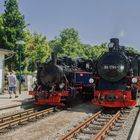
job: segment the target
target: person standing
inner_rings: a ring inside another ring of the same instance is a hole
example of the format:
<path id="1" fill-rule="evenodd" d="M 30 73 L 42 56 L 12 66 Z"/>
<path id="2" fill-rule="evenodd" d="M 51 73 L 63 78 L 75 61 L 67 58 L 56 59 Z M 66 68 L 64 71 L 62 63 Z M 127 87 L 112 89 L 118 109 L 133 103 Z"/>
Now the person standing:
<path id="1" fill-rule="evenodd" d="M 16 80 L 17 82 L 16 75 L 12 72 L 11 71 L 9 76 L 8 74 L 8 84 L 10 97 L 8 98 L 12 98 L 12 93 L 16 94 L 15 95 L 15 99 L 16 98 L 18 97 L 16 93 Z"/>

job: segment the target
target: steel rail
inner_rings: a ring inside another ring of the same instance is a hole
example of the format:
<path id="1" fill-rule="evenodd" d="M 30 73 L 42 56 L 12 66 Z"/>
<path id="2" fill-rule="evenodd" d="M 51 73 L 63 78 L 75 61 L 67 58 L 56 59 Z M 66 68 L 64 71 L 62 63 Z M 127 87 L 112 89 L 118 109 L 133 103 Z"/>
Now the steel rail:
<path id="1" fill-rule="evenodd" d="M 97 119 L 97 118 L 101 116 L 102 111 L 98 111 L 98 112 L 87 119 L 79 125 L 73 129 L 69 132 L 67 132 L 69 133 L 65 135 L 60 138 L 59 140 L 69 140 L 83 128 L 88 125 L 93 121 Z"/>
<path id="2" fill-rule="evenodd" d="M 121 111 L 119 111 L 108 121 L 110 122 L 106 122 L 108 123 L 95 135 L 96 136 L 91 139 L 92 140 L 102 140 L 105 136 L 106 134 L 112 126 L 116 121 L 117 119 L 118 121 L 118 119 L 121 115 Z"/>
<path id="3" fill-rule="evenodd" d="M 37 112 L 31 112 L 31 114 L 25 114 L 25 116 L 23 116 L 16 118 L 13 119 L 2 123 L 0 123 L 0 130 L 11 127 L 17 125 L 24 123 L 22 122 L 30 121 L 30 120 L 39 118 L 45 116 L 45 115 L 54 111 L 54 110 L 53 106 L 52 108 L 47 109 Z"/>
<path id="4" fill-rule="evenodd" d="M 0 123 L 2 123 L 9 120 L 19 117 L 23 116 L 27 114 L 30 114 L 31 112 L 35 112 L 34 108 L 33 108 L 20 112 L 16 113 L 2 117 L 0 117 Z"/>

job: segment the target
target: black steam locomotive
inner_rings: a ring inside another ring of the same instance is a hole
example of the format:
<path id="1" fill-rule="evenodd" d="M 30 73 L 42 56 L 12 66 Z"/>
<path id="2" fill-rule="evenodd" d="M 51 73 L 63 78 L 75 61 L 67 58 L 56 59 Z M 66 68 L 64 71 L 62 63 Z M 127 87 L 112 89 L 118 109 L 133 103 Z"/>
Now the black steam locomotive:
<path id="1" fill-rule="evenodd" d="M 94 86 L 93 85 L 93 74 L 92 69 L 93 65 L 92 61 L 81 58 L 72 59 L 72 58 L 65 56 L 58 58 L 53 54 L 52 59 L 45 63 L 39 64 L 38 63 L 37 78 L 37 83 L 33 91 L 30 91 L 30 95 L 34 95 L 36 102 L 33 103 L 36 104 L 46 104 L 62 106 L 69 102 L 78 95 L 82 93 L 83 96 L 88 94 L 92 95 Z"/>
<path id="2" fill-rule="evenodd" d="M 109 50 L 102 55 L 100 57 L 97 61 L 96 69 L 96 73 L 95 84 L 96 85 L 94 94 L 94 98 L 92 101 L 93 104 L 101 106 L 110 107 L 123 107 L 132 106 L 136 105 L 136 103 L 138 92 L 140 88 L 140 56 L 137 54 L 127 51 L 124 46 L 120 46 L 119 43 L 119 39 L 113 37 L 110 41 L 109 46 Z"/>

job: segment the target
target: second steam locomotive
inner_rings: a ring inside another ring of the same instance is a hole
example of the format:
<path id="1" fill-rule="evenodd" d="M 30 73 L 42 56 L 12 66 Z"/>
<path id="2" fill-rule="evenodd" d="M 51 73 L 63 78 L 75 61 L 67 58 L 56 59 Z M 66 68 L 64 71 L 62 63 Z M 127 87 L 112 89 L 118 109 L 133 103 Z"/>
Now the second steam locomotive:
<path id="1" fill-rule="evenodd" d="M 140 89 L 140 57 L 139 55 L 125 50 L 125 47 L 119 45 L 119 39 L 113 37 L 110 41 L 109 46 L 109 50 L 102 55 L 100 57 L 97 61 L 96 69 L 95 84 L 94 98 L 92 101 L 93 104 L 101 106 L 110 107 L 122 107 L 135 106 L 136 104 L 138 93 Z"/>
<path id="2" fill-rule="evenodd" d="M 57 59 L 55 55 L 53 53 L 52 58 L 49 62 L 43 63 L 38 64 L 37 77 L 37 83 L 33 91 L 30 91 L 30 95 L 34 95 L 35 100 L 34 104 L 47 104 L 52 105 L 63 106 L 67 104 L 73 100 L 79 95 L 85 96 L 92 95 L 94 87 L 93 82 L 94 82 L 93 78 L 92 65 L 92 61 L 86 60 L 82 58 L 73 59 L 69 57 L 65 56 L 58 59 Z"/>

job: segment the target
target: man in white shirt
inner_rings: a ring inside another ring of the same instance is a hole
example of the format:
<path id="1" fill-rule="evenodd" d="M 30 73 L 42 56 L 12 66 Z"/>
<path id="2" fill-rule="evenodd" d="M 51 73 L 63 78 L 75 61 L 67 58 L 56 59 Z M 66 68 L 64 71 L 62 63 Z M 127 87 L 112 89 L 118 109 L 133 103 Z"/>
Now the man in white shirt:
<path id="1" fill-rule="evenodd" d="M 16 95 L 16 82 L 17 78 L 16 80 L 16 74 L 15 76 L 13 72 L 10 72 L 10 75 L 8 75 L 8 82 L 9 90 L 10 98 L 12 98 L 12 91 L 15 95 L 15 98 L 19 97 Z"/>

